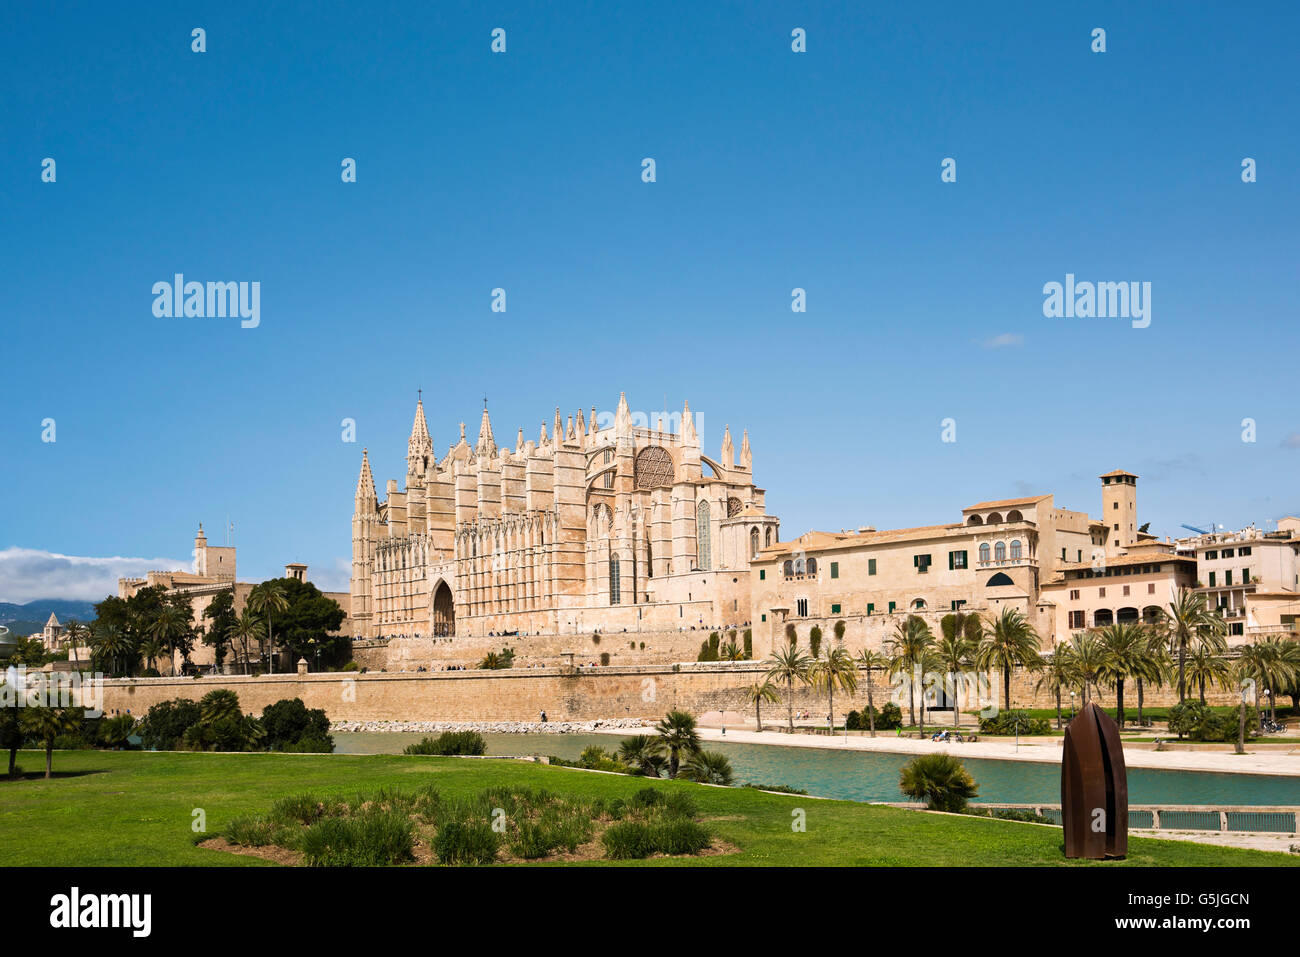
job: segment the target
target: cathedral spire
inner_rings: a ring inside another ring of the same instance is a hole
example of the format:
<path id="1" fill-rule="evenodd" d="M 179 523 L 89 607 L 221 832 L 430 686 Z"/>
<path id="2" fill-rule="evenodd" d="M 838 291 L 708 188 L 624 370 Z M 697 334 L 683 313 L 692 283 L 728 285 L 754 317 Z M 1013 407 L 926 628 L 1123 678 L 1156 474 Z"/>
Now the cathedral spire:
<path id="1" fill-rule="evenodd" d="M 741 450 L 740 453 L 740 468 L 752 471 L 752 453 L 747 430 L 743 431 Z"/>
<path id="2" fill-rule="evenodd" d="M 524 436 L 522 426 L 518 430 L 515 450 L 517 454 L 522 453 L 524 446 Z"/>
<path id="3" fill-rule="evenodd" d="M 615 415 L 614 427 L 616 443 L 629 443 L 632 436 L 632 422 L 628 403 L 626 399 L 625 393 L 621 392 Z"/>
<path id="4" fill-rule="evenodd" d="M 591 415 L 589 423 L 589 445 L 594 445 L 597 433 L 597 411 L 594 404 L 591 409 Z"/>
<path id="5" fill-rule="evenodd" d="M 724 434 L 721 450 L 721 461 L 724 467 L 728 469 L 734 468 L 735 463 L 734 456 L 734 446 L 731 434 L 729 429 L 729 425 L 725 425 Z"/>
<path id="6" fill-rule="evenodd" d="M 360 515 L 370 515 L 377 514 L 377 497 L 367 449 L 363 449 L 363 458 L 355 495 L 355 512 Z"/>
<path id="7" fill-rule="evenodd" d="M 553 441 L 555 446 L 558 447 L 562 444 L 564 435 L 564 427 L 561 415 L 560 408 L 556 407 L 552 432 Z"/>
<path id="8" fill-rule="evenodd" d="M 497 448 L 492 431 L 489 413 L 485 403 L 482 415 L 478 439 L 475 450 L 478 455 L 490 458 L 495 457 L 497 453 Z"/>
<path id="9" fill-rule="evenodd" d="M 547 445 L 549 441 L 546 423 L 543 421 L 541 425 L 538 446 L 540 448 Z"/>
<path id="10" fill-rule="evenodd" d="M 695 426 L 690 409 L 688 399 L 684 405 L 682 417 L 682 441 L 683 445 L 698 447 L 699 441 Z"/>
<path id="11" fill-rule="evenodd" d="M 567 421 L 567 425 L 565 433 L 565 443 L 568 444 L 575 443 L 576 441 L 575 423 L 572 415 L 570 415 Z"/>
<path id="12" fill-rule="evenodd" d="M 587 427 L 583 411 L 580 406 L 577 413 L 576 428 L 576 435 L 580 447 L 585 446 L 587 434 Z"/>
<path id="13" fill-rule="evenodd" d="M 408 444 L 408 475 L 423 475 L 426 470 L 427 465 L 433 454 L 433 448 L 422 403 L 422 395 L 417 400 L 417 405 L 411 434 Z"/>

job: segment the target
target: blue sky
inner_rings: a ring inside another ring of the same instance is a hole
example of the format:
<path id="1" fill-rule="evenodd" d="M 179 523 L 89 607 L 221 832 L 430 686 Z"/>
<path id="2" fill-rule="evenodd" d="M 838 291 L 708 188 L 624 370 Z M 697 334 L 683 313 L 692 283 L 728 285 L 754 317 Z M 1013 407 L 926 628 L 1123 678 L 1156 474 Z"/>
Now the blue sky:
<path id="1" fill-rule="evenodd" d="M 65 568 L 32 579 L 30 555 L 187 558 L 198 520 L 219 544 L 229 514 L 243 578 L 270 576 L 292 559 L 309 562 L 321 584 L 345 588 L 353 494 L 362 445 L 370 447 L 377 479 L 401 477 L 417 387 L 440 453 L 489 401 L 498 440 L 535 436 L 555 408 L 611 410 L 624 390 L 634 410 L 697 409 L 706 450 L 717 450 L 725 424 L 750 430 L 757 478 L 787 537 L 815 528 L 928 524 L 956 519 L 964 503 L 1050 490 L 1062 506 L 1099 512 L 1099 473 L 1121 466 L 1140 474 L 1139 516 L 1161 535 L 1212 521 L 1234 527 L 1299 511 L 1300 417 L 1290 370 L 1297 345 L 1297 79 L 1294 5 L 1087 4 L 707 4 L 186 4 L 9 6 L 0 25 L 0 197 L 7 383 L 0 420 L 7 486 L 0 521 L 0 600 L 84 595 L 106 581 Z M 180 272 L 190 279 L 261 282 L 261 324 L 153 316 L 151 286 Z M 1151 282 L 1153 322 L 1043 318 L 1043 285 L 1069 273 L 1082 280 Z M 807 289 L 807 313 L 791 313 L 791 288 Z M 489 52 L 492 28 L 507 30 L 507 53 Z M 340 182 L 342 158 L 356 158 L 357 183 Z M 507 290 L 507 313 L 490 312 L 492 288 Z M 944 157 L 957 159 L 957 183 L 939 181 Z M 193 27 L 207 30 L 207 53 L 190 52 Z M 1241 182 L 1242 158 L 1257 160 L 1258 182 Z M 340 441 L 343 418 L 357 420 L 357 444 Z M 41 183 L 42 158 L 57 160 L 57 182 Z M 1092 28 L 1106 29 L 1106 53 L 1090 52 Z M 656 159 L 657 183 L 641 182 L 642 158 Z M 807 30 L 807 53 L 790 51 L 793 28 Z M 957 420 L 957 442 L 939 441 L 947 417 Z M 1257 422 L 1257 442 L 1242 442 L 1242 419 Z M 45 418 L 56 420 L 56 442 L 41 442 Z"/>

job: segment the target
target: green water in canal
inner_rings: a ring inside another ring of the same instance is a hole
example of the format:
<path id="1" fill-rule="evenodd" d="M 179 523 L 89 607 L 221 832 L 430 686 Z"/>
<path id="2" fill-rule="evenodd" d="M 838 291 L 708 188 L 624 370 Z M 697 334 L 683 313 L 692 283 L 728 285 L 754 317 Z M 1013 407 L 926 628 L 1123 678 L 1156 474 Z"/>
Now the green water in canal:
<path id="1" fill-rule="evenodd" d="M 708 749 L 724 753 L 731 762 L 737 784 L 786 785 L 818 796 L 864 801 L 904 801 L 898 789 L 900 768 L 910 759 L 908 755 L 781 746 L 709 742 Z M 1300 778 L 1263 775 L 1140 769 L 1129 769 L 1129 801 L 1135 804 L 1300 805 Z M 1060 764 L 979 759 L 963 759 L 980 787 L 979 802 L 1056 803 L 1060 800 Z M 483 734 L 489 755 L 554 755 L 571 761 L 592 744 L 615 751 L 620 737 L 601 734 Z M 426 735 L 411 733 L 335 733 L 336 752 L 354 754 L 398 753 Z"/>

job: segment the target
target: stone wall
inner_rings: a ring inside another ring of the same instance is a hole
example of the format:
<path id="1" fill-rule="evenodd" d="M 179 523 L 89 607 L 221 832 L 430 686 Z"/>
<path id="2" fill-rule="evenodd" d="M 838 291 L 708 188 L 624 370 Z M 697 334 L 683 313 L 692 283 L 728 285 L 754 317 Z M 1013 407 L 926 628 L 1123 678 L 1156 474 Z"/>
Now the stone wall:
<path id="1" fill-rule="evenodd" d="M 744 687 L 761 680 L 765 666 L 757 661 L 737 664 L 703 664 L 581 668 L 571 672 L 556 668 L 418 673 L 339 673 L 248 677 L 121 679 L 105 680 L 103 708 L 110 714 L 128 710 L 139 717 L 157 702 L 179 697 L 197 699 L 217 687 L 236 691 L 245 712 L 258 713 L 268 705 L 283 698 L 300 697 L 309 708 L 323 708 L 332 720 L 515 721 L 532 721 L 544 709 L 552 722 L 623 718 L 658 718 L 673 707 L 696 713 L 724 708 L 752 715 L 754 709 L 744 701 Z M 1019 674 L 1012 681 L 1013 706 L 1054 707 L 1050 697 L 1033 693 L 1034 676 L 1026 682 Z M 825 715 L 826 694 L 795 686 L 795 706 L 820 717 Z M 836 715 L 866 706 L 865 681 L 853 696 L 835 695 Z M 877 708 L 890 698 L 889 680 L 874 673 L 874 695 Z M 1175 704 L 1177 694 L 1165 688 L 1146 695 L 1148 706 Z M 765 722 L 776 722 L 784 718 L 787 706 L 783 695 L 781 704 L 763 706 Z M 1233 704 L 1232 694 L 1211 694 L 1211 704 Z M 1126 690 L 1126 709 L 1135 709 L 1136 692 Z M 1113 694 L 1103 694 L 1101 704 L 1112 706 Z"/>

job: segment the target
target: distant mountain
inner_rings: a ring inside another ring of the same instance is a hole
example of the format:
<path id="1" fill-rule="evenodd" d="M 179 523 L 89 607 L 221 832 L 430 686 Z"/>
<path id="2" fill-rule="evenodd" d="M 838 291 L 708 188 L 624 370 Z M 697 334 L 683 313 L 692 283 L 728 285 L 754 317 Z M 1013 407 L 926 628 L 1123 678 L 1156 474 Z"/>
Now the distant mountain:
<path id="1" fill-rule="evenodd" d="M 11 629 L 16 634 L 27 635 L 41 630 L 52 612 L 56 615 L 60 623 L 66 623 L 71 617 L 83 622 L 93 621 L 95 617 L 94 603 L 88 601 L 57 599 L 39 599 L 23 604 L 0 602 L 0 623 Z"/>

